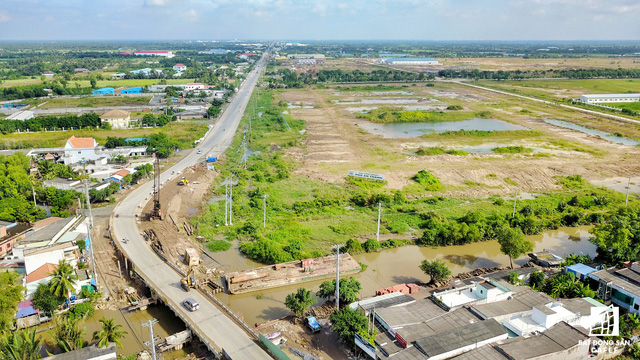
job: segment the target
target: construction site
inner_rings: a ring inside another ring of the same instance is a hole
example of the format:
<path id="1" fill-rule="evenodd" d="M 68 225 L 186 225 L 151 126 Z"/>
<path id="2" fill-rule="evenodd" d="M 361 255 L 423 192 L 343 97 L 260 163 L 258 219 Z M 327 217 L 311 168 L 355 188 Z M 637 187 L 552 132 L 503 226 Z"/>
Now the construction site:
<path id="1" fill-rule="evenodd" d="M 336 274 L 336 256 L 327 256 L 313 259 L 300 260 L 277 264 L 248 270 L 229 273 L 225 275 L 227 289 L 229 293 L 235 294 L 260 290 L 310 281 L 322 279 Z M 361 270 L 361 266 L 348 254 L 342 254 L 340 257 L 340 274 L 345 275 L 355 273 Z"/>

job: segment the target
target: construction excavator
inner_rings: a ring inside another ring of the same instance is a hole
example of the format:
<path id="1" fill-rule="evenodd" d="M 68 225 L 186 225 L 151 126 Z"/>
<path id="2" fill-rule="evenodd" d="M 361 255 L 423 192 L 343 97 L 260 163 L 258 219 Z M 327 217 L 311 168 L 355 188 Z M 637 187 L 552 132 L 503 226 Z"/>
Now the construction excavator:
<path id="1" fill-rule="evenodd" d="M 181 177 L 183 178 L 178 182 L 178 185 L 188 185 L 188 179 L 184 178 L 186 177 Z"/>
<path id="2" fill-rule="evenodd" d="M 181 279 L 181 285 L 184 290 L 188 292 L 189 292 L 191 288 L 196 288 L 197 284 L 195 274 L 194 267 L 190 267 L 185 277 Z"/>

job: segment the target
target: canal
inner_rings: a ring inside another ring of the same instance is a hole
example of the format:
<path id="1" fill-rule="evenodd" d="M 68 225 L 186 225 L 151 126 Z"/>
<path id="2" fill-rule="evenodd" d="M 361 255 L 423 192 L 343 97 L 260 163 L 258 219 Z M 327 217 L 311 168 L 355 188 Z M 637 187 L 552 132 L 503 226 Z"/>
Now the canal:
<path id="1" fill-rule="evenodd" d="M 422 273 L 418 266 L 425 259 L 443 259 L 454 274 L 478 268 L 510 265 L 508 257 L 501 253 L 497 241 L 486 241 L 463 245 L 444 247 L 430 247 L 408 246 L 371 253 L 358 254 L 353 256 L 357 261 L 367 265 L 367 270 L 353 276 L 362 283 L 362 297 L 374 296 L 376 290 L 400 283 L 428 280 L 426 276 Z M 242 315 L 248 324 L 260 323 L 289 315 L 290 311 L 284 305 L 285 297 L 300 287 L 306 287 L 315 293 L 324 279 L 317 281 L 236 295 L 218 294 L 217 296 L 235 312 Z M 589 242 L 589 225 L 580 227 L 564 227 L 557 230 L 546 231 L 537 235 L 528 236 L 527 239 L 534 242 L 534 251 L 550 250 L 561 257 L 573 253 L 595 256 L 596 246 Z M 210 254 L 213 259 L 208 266 L 218 266 L 233 271 L 264 266 L 243 256 L 235 243 L 233 247 L 224 252 Z M 524 265 L 529 259 L 524 256 L 514 261 L 514 265 Z"/>

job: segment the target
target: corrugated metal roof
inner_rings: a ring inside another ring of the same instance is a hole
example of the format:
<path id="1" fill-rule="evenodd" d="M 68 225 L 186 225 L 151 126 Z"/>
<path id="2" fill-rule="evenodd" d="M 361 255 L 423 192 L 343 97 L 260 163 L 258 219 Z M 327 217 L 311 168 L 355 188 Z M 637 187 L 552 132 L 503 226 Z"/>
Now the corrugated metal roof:
<path id="1" fill-rule="evenodd" d="M 498 337 L 507 335 L 507 330 L 499 323 L 493 319 L 482 321 L 462 327 L 457 328 L 443 333 L 423 338 L 417 341 L 415 346 L 422 350 L 427 356 L 431 357 L 447 353 L 460 348 Z"/>

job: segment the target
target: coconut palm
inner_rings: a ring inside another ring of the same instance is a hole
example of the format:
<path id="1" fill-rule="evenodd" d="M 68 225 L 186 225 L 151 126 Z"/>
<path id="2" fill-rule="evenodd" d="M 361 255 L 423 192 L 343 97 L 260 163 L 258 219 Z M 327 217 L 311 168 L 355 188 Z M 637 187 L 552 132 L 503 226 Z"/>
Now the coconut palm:
<path id="1" fill-rule="evenodd" d="M 102 348 L 109 345 L 109 343 L 115 343 L 118 347 L 122 348 L 123 347 L 119 340 L 129 334 L 123 330 L 119 330 L 123 327 L 120 325 L 115 323 L 115 319 L 111 318 L 108 319 L 104 317 L 100 320 L 99 320 L 102 325 L 102 330 L 93 332 L 93 340 L 98 340 L 98 347 Z"/>
<path id="2" fill-rule="evenodd" d="M 54 328 L 49 332 L 57 345 L 63 352 L 67 352 L 83 348 L 86 344 L 84 340 L 86 330 L 84 321 L 84 317 L 76 320 L 72 320 L 62 314 L 58 316 L 54 316 Z"/>
<path id="3" fill-rule="evenodd" d="M 36 338 L 36 327 L 31 330 L 26 330 L 10 333 L 3 337 L 0 337 L 0 359 L 5 360 L 33 360 L 38 358 L 40 350 L 42 346 L 40 337 Z"/>
<path id="4" fill-rule="evenodd" d="M 64 260 L 60 260 L 57 268 L 49 275 L 52 275 L 52 278 L 49 283 L 49 287 L 55 296 L 69 298 L 69 293 L 73 290 L 75 285 L 78 278 L 72 266 Z"/>

